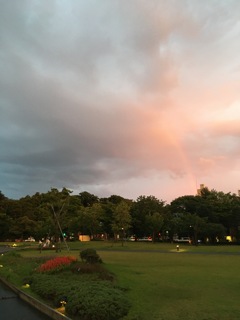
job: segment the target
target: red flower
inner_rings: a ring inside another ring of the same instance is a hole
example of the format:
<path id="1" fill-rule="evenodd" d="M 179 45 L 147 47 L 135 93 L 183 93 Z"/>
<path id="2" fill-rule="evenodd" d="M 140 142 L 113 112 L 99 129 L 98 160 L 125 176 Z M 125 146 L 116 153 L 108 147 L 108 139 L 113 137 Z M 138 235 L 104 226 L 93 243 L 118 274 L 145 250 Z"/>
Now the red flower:
<path id="1" fill-rule="evenodd" d="M 73 262 L 77 260 L 75 257 L 69 256 L 65 256 L 61 257 L 57 257 L 53 259 L 47 261 L 38 268 L 38 271 L 41 272 L 48 272 L 60 270 L 69 265 Z"/>

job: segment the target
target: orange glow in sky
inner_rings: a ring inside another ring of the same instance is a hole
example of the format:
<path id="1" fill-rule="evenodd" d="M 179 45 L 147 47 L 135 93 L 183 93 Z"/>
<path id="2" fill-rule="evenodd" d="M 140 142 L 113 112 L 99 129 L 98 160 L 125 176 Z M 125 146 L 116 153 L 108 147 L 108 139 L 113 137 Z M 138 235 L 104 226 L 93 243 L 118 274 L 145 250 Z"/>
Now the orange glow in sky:
<path id="1" fill-rule="evenodd" d="M 168 202 L 179 196 L 196 193 L 200 183 L 218 191 L 237 193 L 240 186 L 240 28 L 239 20 L 240 1 L 158 0 L 125 0 L 83 1 L 65 0 L 61 1 L 37 0 L 26 1 L 10 0 L 1 2 L 0 25 L 1 48 L 0 77 L 1 98 L 0 111 L 0 190 L 9 198 L 17 198 L 37 192 L 46 192 L 53 187 L 59 188 L 66 187 L 76 193 L 87 191 L 103 198 L 115 194 L 134 199 L 141 195 L 153 195 Z"/>

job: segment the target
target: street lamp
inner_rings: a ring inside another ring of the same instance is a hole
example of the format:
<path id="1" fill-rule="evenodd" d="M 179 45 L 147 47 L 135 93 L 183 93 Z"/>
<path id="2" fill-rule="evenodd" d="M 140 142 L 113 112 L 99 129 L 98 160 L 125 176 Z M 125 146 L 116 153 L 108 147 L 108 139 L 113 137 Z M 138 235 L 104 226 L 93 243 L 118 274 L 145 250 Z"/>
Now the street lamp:
<path id="1" fill-rule="evenodd" d="M 123 247 L 124 237 L 124 228 L 123 227 L 121 228 L 122 232 L 122 245 Z"/>

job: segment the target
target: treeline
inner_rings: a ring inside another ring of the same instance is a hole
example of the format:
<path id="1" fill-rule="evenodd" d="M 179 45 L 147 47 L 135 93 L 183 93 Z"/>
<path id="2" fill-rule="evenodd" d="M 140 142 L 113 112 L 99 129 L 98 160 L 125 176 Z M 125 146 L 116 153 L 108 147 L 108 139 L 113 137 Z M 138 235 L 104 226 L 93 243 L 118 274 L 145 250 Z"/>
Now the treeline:
<path id="1" fill-rule="evenodd" d="M 177 198 L 169 204 L 152 196 L 140 196 L 135 200 L 126 199 L 117 195 L 113 195 L 107 198 L 100 198 L 85 191 L 74 196 L 68 188 L 60 190 L 53 188 L 46 193 L 37 193 L 32 196 L 27 196 L 18 200 L 8 199 L 0 190 L 0 240 L 26 239 L 31 236 L 38 240 L 44 238 L 54 236 L 54 237 L 74 235 L 77 239 L 80 234 L 90 235 L 91 239 L 102 239 L 126 238 L 132 235 L 137 237 L 151 236 L 154 241 L 172 241 L 176 235 L 180 237 L 190 237 L 193 243 L 197 244 L 199 240 L 210 243 L 227 241 L 225 236 L 230 236 L 233 241 L 240 241 L 240 198 L 236 194 L 219 192 L 205 188 L 201 189 L 200 195 L 188 195 Z"/>

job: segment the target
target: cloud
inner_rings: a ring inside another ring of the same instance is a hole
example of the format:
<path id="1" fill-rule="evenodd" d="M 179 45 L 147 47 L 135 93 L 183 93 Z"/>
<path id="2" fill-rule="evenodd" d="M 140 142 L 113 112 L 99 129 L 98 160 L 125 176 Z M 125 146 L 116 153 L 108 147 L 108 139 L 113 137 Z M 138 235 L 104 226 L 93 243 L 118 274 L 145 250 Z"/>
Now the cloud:
<path id="1" fill-rule="evenodd" d="M 145 193 L 153 193 L 161 198 L 171 199 L 182 192 L 193 192 L 196 179 L 214 185 L 214 178 L 223 170 L 232 178 L 232 170 L 239 173 L 239 131 L 238 126 L 240 93 L 239 88 L 240 59 L 238 54 L 240 47 L 238 40 L 240 28 L 238 21 L 239 1 L 213 1 L 209 4 L 197 1 L 148 1 L 144 0 L 118 1 L 103 0 L 100 6 L 98 1 L 45 1 L 29 0 L 21 1 L 1 2 L 0 25 L 1 48 L 0 71 L 0 113 L 0 189 L 9 197 L 19 197 L 39 191 L 46 191 L 53 187 L 67 186 L 77 192 L 83 188 L 102 195 L 119 192 L 129 198 Z M 236 188 L 237 182 L 232 182 L 232 189 Z M 223 184 L 219 182 L 218 187 L 223 188 Z"/>

